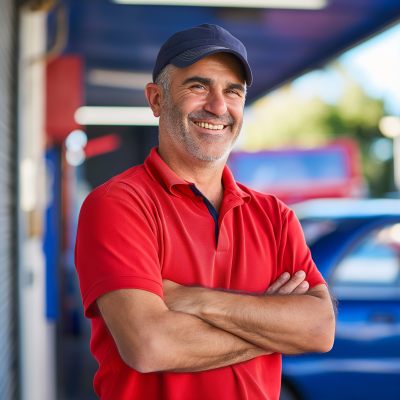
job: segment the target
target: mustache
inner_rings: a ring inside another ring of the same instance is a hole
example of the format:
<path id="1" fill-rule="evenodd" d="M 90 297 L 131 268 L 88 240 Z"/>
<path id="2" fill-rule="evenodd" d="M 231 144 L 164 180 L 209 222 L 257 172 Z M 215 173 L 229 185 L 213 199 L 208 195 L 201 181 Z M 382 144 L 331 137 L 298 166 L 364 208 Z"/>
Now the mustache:
<path id="1" fill-rule="evenodd" d="M 216 116 L 216 115 L 203 109 L 199 109 L 201 110 L 196 110 L 189 113 L 188 118 L 190 120 L 210 120 L 214 122 L 215 122 L 215 124 L 232 125 L 231 126 L 235 124 L 235 119 L 228 113 L 226 113 L 220 116 Z"/>

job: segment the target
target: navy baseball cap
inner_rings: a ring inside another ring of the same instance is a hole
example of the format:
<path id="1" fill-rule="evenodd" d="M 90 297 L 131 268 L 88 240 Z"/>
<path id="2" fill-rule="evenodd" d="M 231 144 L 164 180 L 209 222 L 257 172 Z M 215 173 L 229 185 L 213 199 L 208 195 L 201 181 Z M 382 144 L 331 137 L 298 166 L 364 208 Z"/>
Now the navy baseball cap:
<path id="1" fill-rule="evenodd" d="M 184 68 L 189 66 L 209 55 L 219 52 L 229 52 L 237 56 L 242 63 L 245 75 L 246 85 L 250 86 L 252 82 L 252 73 L 247 58 L 247 53 L 244 45 L 227 31 L 219 26 L 208 24 L 204 24 L 174 33 L 162 46 L 158 54 L 153 73 L 153 81 L 154 83 L 158 75 L 164 67 L 170 63 L 179 68 Z"/>

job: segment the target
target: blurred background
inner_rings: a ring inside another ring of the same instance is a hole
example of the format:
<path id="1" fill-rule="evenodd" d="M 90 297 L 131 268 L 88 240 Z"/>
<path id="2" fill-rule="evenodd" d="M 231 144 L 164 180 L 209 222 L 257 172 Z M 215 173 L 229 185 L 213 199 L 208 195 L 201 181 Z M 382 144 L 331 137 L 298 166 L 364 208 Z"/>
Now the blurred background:
<path id="1" fill-rule="evenodd" d="M 97 399 L 92 383 L 98 365 L 90 353 L 90 322 L 84 318 L 73 254 L 78 213 L 83 200 L 91 190 L 134 165 L 141 164 L 158 141 L 158 121 L 149 110 L 143 91 L 149 81 L 159 47 L 173 33 L 205 22 L 222 26 L 245 43 L 255 82 L 248 90 L 243 131 L 228 161 L 236 180 L 257 190 L 274 194 L 293 207 L 301 222 L 312 256 L 340 303 L 336 339 L 332 352 L 283 359 L 282 400 L 398 399 L 400 371 L 400 22 L 400 2 L 396 0 L 208 0 L 197 1 L 73 0 L 0 0 L 0 399 L 43 400 Z"/>

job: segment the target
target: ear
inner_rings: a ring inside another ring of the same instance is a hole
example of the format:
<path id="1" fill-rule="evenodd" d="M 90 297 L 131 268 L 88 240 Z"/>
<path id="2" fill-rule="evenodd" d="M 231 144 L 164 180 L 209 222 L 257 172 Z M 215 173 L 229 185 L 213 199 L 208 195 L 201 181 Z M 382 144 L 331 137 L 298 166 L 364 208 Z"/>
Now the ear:
<path id="1" fill-rule="evenodd" d="M 146 97 L 155 117 L 159 117 L 160 115 L 161 104 L 163 96 L 162 88 L 154 83 L 148 83 L 145 89 L 145 93 Z"/>

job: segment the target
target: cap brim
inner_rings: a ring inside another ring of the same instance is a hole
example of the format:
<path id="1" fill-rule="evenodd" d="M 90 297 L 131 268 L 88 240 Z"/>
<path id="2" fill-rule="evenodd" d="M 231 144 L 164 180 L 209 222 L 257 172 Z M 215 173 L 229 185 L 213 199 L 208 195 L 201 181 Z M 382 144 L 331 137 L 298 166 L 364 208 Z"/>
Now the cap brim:
<path id="1" fill-rule="evenodd" d="M 246 59 L 243 58 L 241 54 L 234 50 L 227 47 L 218 46 L 202 45 L 186 51 L 171 59 L 170 62 L 173 65 L 179 68 L 185 68 L 210 55 L 215 53 L 222 52 L 228 52 L 233 54 L 238 57 L 242 64 L 244 69 L 246 84 L 247 86 L 251 86 L 252 82 L 252 73 L 249 65 Z"/>

